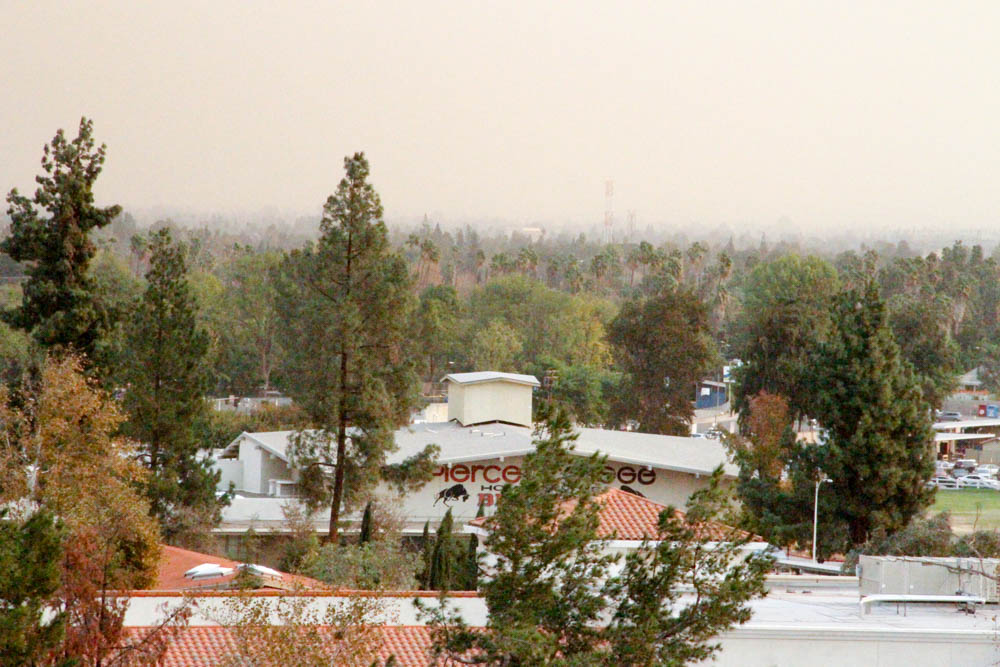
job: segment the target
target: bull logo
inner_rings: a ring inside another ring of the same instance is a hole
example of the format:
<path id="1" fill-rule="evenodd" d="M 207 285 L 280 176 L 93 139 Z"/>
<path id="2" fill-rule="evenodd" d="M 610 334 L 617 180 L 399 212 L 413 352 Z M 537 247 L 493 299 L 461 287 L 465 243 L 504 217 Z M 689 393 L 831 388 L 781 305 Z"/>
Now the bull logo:
<path id="1" fill-rule="evenodd" d="M 449 501 L 458 500 L 460 497 L 463 502 L 468 501 L 469 495 L 463 484 L 456 484 L 444 489 L 439 492 L 434 503 L 435 506 L 438 501 L 443 501 L 446 506 L 449 506 Z"/>

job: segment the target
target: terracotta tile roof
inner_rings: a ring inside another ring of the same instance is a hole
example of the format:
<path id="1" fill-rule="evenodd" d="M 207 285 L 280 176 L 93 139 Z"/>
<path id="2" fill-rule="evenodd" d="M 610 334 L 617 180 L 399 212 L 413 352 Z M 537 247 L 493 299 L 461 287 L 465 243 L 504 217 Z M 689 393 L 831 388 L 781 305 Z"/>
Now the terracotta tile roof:
<path id="1" fill-rule="evenodd" d="M 655 539 L 658 534 L 659 516 L 666 506 L 643 497 L 617 489 L 611 489 L 593 499 L 602 506 L 599 514 L 600 522 L 598 533 L 599 538 L 609 538 L 613 535 L 620 540 L 632 540 Z M 707 535 L 710 539 L 719 541 L 728 539 L 735 534 L 741 537 L 749 536 L 747 532 L 716 522 L 706 522 L 698 526 L 701 535 Z M 480 517 L 470 521 L 468 525 L 483 527 L 488 517 Z M 575 505 L 574 501 L 566 504 L 565 511 L 570 513 Z M 683 511 L 675 510 L 678 517 L 684 517 Z M 763 541 L 763 539 L 752 535 L 753 541 Z"/>
<path id="2" fill-rule="evenodd" d="M 221 664 L 234 650 L 236 646 L 227 628 L 218 626 L 196 626 L 185 629 L 169 646 L 163 660 L 160 664 L 164 667 L 204 667 Z M 431 663 L 428 651 L 431 644 L 430 630 L 424 626 L 385 626 L 380 628 L 382 642 L 378 652 L 380 665 L 393 655 L 400 667 L 428 667 Z M 149 628 L 130 628 L 130 634 L 141 635 Z M 437 664 L 447 667 L 457 663 L 446 661 Z"/>
<path id="3" fill-rule="evenodd" d="M 237 574 L 200 579 L 185 578 L 184 573 L 199 565 L 212 564 L 234 569 L 241 563 L 228 559 L 163 544 L 159 566 L 157 580 L 154 590 L 228 589 Z M 324 584 L 312 578 L 280 572 L 280 577 L 262 576 L 261 580 L 264 588 L 287 590 L 303 588 L 308 589 L 325 588 Z"/>

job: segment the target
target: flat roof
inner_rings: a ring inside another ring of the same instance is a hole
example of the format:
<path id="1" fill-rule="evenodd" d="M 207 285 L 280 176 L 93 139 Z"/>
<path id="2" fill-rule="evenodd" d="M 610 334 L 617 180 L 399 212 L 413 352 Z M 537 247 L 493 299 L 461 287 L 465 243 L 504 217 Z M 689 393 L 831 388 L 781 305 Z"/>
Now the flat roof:
<path id="1" fill-rule="evenodd" d="M 944 430 L 958 428 L 993 427 L 1000 426 L 1000 419 L 994 418 L 984 418 L 982 419 L 972 419 L 956 421 L 948 421 L 936 422 L 931 426 L 936 430 Z"/>
<path id="2" fill-rule="evenodd" d="M 450 381 L 460 384 L 471 384 L 495 381 L 504 381 L 536 387 L 540 386 L 540 383 L 535 376 L 502 372 L 488 371 L 460 373 L 446 375 L 441 381 L 443 382 Z"/>
<path id="3" fill-rule="evenodd" d="M 998 435 L 991 433 L 959 433 L 939 432 L 935 434 L 934 442 L 941 442 L 984 439 L 998 438 Z"/>
<path id="4" fill-rule="evenodd" d="M 699 475 L 709 475 L 721 464 L 726 475 L 736 477 L 739 469 L 728 460 L 724 445 L 717 440 L 587 428 L 579 428 L 575 453 L 585 456 L 598 452 L 619 463 L 647 466 Z M 443 464 L 460 463 L 525 455 L 534 451 L 532 428 L 496 422 L 466 427 L 452 421 L 432 424 L 414 424 L 396 431 L 395 438 L 398 450 L 388 456 L 387 463 L 398 463 L 416 454 L 429 444 L 440 446 L 439 462 Z M 245 438 L 285 461 L 288 444 L 295 431 L 244 432 L 225 448 L 231 455 L 241 439 Z"/>

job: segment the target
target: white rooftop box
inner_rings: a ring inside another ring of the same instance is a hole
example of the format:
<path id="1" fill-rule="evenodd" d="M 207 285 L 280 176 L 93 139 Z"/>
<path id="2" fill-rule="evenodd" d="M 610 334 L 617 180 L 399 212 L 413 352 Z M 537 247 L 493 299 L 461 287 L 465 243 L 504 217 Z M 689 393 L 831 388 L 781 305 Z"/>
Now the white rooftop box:
<path id="1" fill-rule="evenodd" d="M 532 426 L 532 391 L 541 384 L 534 376 L 490 371 L 450 374 L 441 380 L 448 383 L 448 419 L 457 421 L 464 426 L 497 421 L 524 426 Z"/>
<path id="2" fill-rule="evenodd" d="M 955 595 L 961 593 L 983 597 L 989 602 L 999 602 L 997 575 L 1000 568 L 1000 560 L 982 558 L 877 556 L 862 555 L 859 559 L 860 570 L 859 575 L 860 591 L 862 595 L 886 594 L 897 595 Z"/>

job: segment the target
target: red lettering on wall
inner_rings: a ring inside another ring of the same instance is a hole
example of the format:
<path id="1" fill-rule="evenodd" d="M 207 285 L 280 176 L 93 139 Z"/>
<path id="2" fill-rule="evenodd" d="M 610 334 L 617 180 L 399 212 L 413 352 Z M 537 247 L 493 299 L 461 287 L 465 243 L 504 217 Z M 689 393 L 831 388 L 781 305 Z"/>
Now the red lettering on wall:
<path id="1" fill-rule="evenodd" d="M 462 483 L 463 482 L 469 481 L 469 467 L 463 464 L 457 464 L 451 468 L 451 481 Z"/>
<path id="2" fill-rule="evenodd" d="M 494 503 L 494 494 L 490 493 L 479 493 L 478 496 L 478 505 L 483 506 L 492 506 Z"/>
<path id="3" fill-rule="evenodd" d="M 502 477 L 505 482 L 513 484 L 519 482 L 521 478 L 521 472 L 519 467 L 511 465 L 502 469 Z"/>
<path id="4" fill-rule="evenodd" d="M 448 476 L 447 472 L 448 472 L 447 466 L 441 465 L 433 472 L 433 476 L 438 477 L 443 476 L 446 482 L 448 480 Z"/>
<path id="5" fill-rule="evenodd" d="M 480 465 L 472 465 L 471 468 L 471 477 L 470 482 L 476 482 L 476 475 L 477 471 L 483 470 L 484 466 Z"/>
<path id="6" fill-rule="evenodd" d="M 496 465 L 489 465 L 484 468 L 483 477 L 484 481 L 488 483 L 496 483 L 500 481 L 500 467 Z M 489 474 L 492 469 L 498 473 L 491 479 Z"/>

